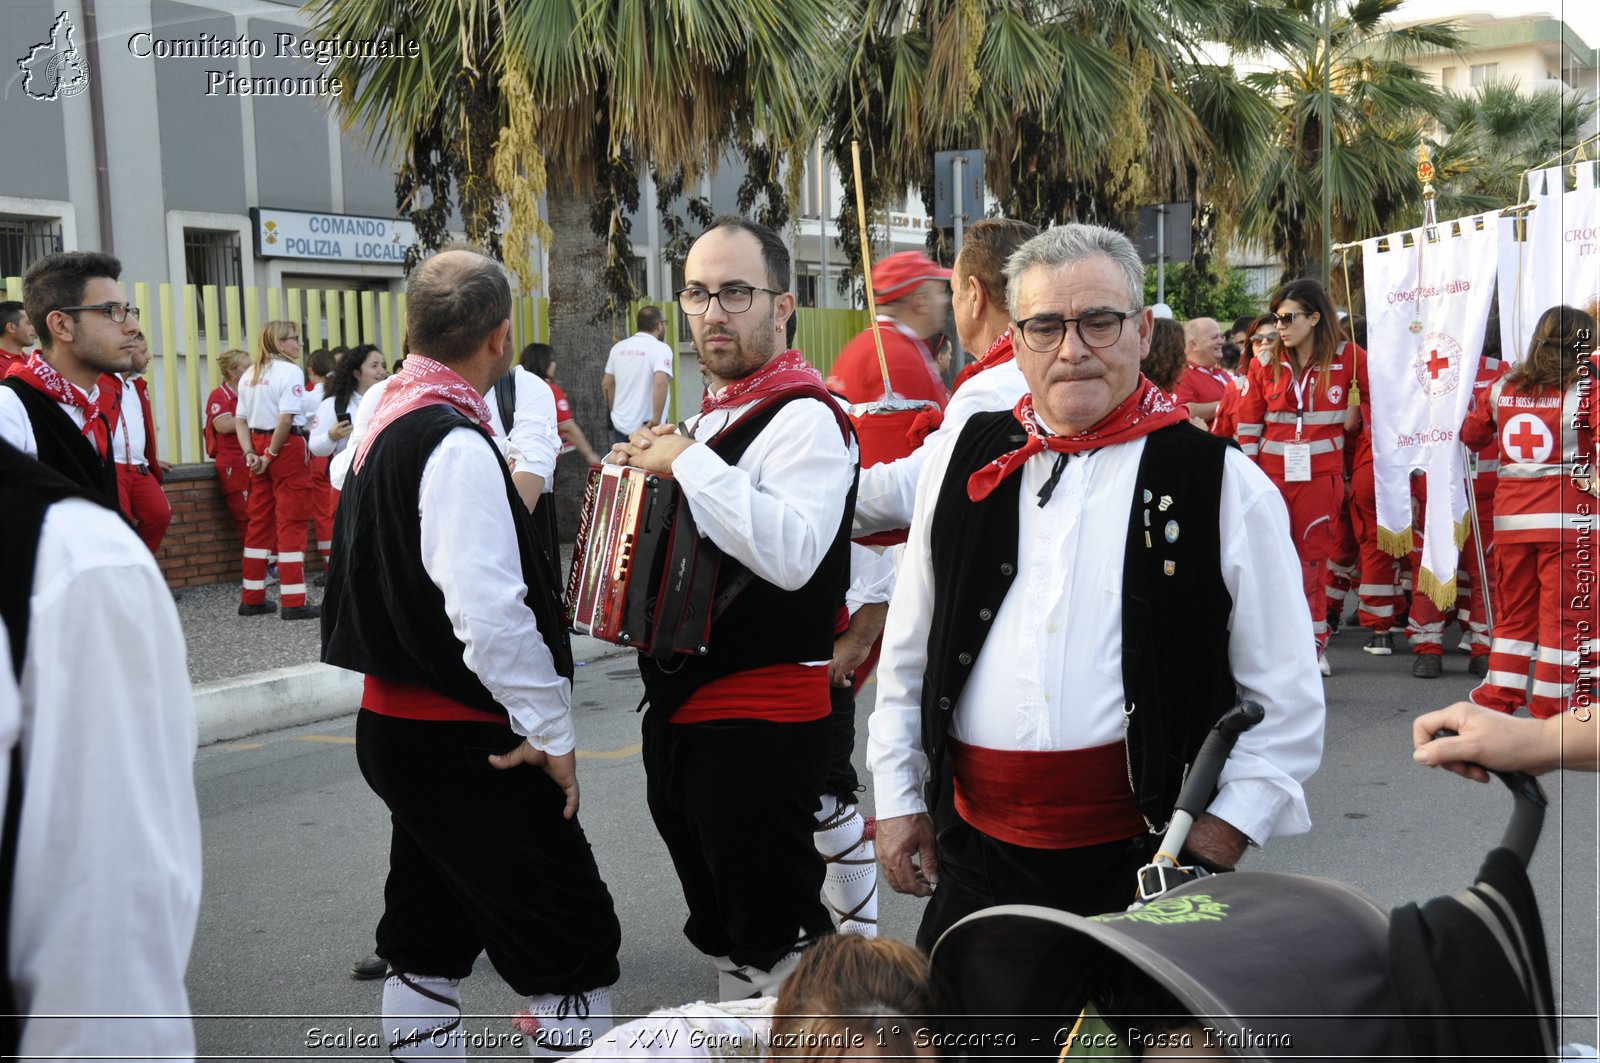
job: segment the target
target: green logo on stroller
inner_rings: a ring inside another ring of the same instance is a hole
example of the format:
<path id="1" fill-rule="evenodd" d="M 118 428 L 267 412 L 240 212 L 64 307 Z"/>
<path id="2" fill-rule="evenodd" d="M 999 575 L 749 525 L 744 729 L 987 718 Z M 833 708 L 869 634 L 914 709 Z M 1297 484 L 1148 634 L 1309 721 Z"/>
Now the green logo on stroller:
<path id="1" fill-rule="evenodd" d="M 1170 897 L 1158 899 L 1139 909 L 1125 912 L 1113 913 L 1091 917 L 1092 921 L 1109 922 L 1125 920 L 1157 925 L 1170 925 L 1187 923 L 1220 921 L 1228 915 L 1229 903 L 1213 901 L 1210 895 L 1200 894 L 1190 894 L 1179 897 Z"/>

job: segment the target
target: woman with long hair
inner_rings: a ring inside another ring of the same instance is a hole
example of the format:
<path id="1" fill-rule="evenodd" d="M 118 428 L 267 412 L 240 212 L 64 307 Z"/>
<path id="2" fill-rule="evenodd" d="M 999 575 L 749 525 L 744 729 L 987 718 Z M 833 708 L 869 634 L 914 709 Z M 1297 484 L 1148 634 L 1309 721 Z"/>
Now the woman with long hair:
<path id="1" fill-rule="evenodd" d="M 325 396 L 317 408 L 310 436 L 310 450 L 315 457 L 331 458 L 344 450 L 351 434 L 353 418 L 360 407 L 364 395 L 370 387 L 388 376 L 384 355 L 376 345 L 364 344 L 349 349 L 338 357 L 326 378 Z M 331 510 L 327 518 L 331 523 Z"/>
<path id="2" fill-rule="evenodd" d="M 562 440 L 560 455 L 577 450 L 589 464 L 599 464 L 602 458 L 590 445 L 572 413 L 569 401 L 554 379 L 557 361 L 553 348 L 547 343 L 532 343 L 525 347 L 519 358 L 521 367 L 542 379 L 550 386 L 555 399 L 557 415 L 557 428 Z"/>
<path id="3" fill-rule="evenodd" d="M 214 459 L 219 488 L 234 524 L 242 547 L 248 524 L 248 499 L 249 473 L 236 431 L 237 391 L 240 379 L 251 366 L 250 356 L 242 350 L 232 349 L 218 355 L 218 367 L 223 379 L 221 384 L 212 391 L 207 401 L 204 433 L 207 455 Z"/>
<path id="4" fill-rule="evenodd" d="M 1593 573 L 1593 499 L 1585 490 L 1594 486 L 1595 438 L 1593 428 L 1595 318 L 1569 305 L 1546 309 L 1535 326 L 1527 357 L 1476 400 L 1461 430 L 1462 441 L 1475 449 L 1498 438 L 1501 451 L 1494 505 L 1494 551 L 1498 558 L 1493 630 L 1486 677 L 1470 696 L 1474 703 L 1510 714 L 1526 702 L 1533 716 L 1545 719 L 1559 714 L 1574 696 L 1581 659 L 1593 665 L 1596 649 Z M 1530 700 L 1526 683 L 1532 657 L 1533 687 Z"/>
<path id="5" fill-rule="evenodd" d="M 1157 318 L 1154 323 L 1149 350 L 1142 362 L 1141 369 L 1145 376 L 1170 398 L 1185 365 L 1185 340 L 1183 326 L 1171 318 Z"/>
<path id="6" fill-rule="evenodd" d="M 1283 493 L 1290 517 L 1291 530 L 1302 567 L 1303 587 L 1312 624 L 1320 670 L 1325 677 L 1332 672 L 1324 654 L 1329 632 L 1323 584 L 1324 566 L 1335 551 L 1337 515 L 1344 501 L 1343 455 L 1347 411 L 1353 389 L 1369 395 L 1365 350 L 1345 338 L 1334 305 L 1319 282 L 1301 278 L 1282 286 L 1268 304 L 1277 328 L 1277 345 L 1266 366 L 1261 366 L 1239 403 L 1239 440 Z"/>
<path id="7" fill-rule="evenodd" d="M 308 461 L 305 377 L 299 366 L 300 342 L 299 326 L 289 321 L 270 321 L 263 327 L 252 367 L 240 380 L 235 430 L 250 476 L 249 519 L 244 544 L 240 615 L 261 615 L 275 611 L 265 597 L 267 560 L 276 551 L 280 570 L 280 616 L 286 620 L 318 618 L 321 609 L 306 603 L 304 560 L 307 521 L 311 518 L 313 491 Z"/>

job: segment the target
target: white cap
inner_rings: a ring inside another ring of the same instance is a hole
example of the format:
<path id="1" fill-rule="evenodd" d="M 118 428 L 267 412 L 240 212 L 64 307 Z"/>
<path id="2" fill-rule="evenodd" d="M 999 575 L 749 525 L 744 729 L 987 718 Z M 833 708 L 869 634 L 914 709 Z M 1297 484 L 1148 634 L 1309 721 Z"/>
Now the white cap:
<path id="1" fill-rule="evenodd" d="M 1174 314 L 1170 306 L 1164 302 L 1158 302 L 1151 307 L 1152 314 L 1156 318 L 1174 319 Z"/>

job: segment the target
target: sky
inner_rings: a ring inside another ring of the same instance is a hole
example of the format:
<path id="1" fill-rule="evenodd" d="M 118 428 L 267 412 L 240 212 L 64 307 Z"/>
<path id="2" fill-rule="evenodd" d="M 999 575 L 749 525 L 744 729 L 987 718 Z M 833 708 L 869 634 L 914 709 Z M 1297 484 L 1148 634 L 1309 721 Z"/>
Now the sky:
<path id="1" fill-rule="evenodd" d="M 1470 12 L 1491 11 L 1499 17 L 1514 17 L 1524 15 L 1549 15 L 1566 22 L 1590 48 L 1600 47 L 1600 3 L 1591 0 L 1468 0 L 1407 0 L 1398 13 L 1399 19 L 1445 19 L 1460 16 Z"/>

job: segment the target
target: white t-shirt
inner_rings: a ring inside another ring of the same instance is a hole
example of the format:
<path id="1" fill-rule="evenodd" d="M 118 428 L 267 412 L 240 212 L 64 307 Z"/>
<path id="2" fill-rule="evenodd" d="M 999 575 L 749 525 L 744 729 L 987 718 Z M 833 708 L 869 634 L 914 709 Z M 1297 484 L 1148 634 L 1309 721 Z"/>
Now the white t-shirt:
<path id="1" fill-rule="evenodd" d="M 262 374 L 259 383 L 253 383 L 255 368 L 247 369 L 238 384 L 237 415 L 245 418 L 250 429 L 256 431 L 273 431 L 281 413 L 294 413 L 293 426 L 303 428 L 306 424 L 306 379 L 299 365 L 282 359 L 274 359 Z"/>
<path id="2" fill-rule="evenodd" d="M 615 379 L 614 402 L 610 415 L 616 432 L 628 433 L 657 418 L 663 411 L 651 409 L 654 374 L 660 372 L 672 377 L 674 357 L 672 347 L 648 333 L 638 332 L 614 345 L 609 354 L 604 372 Z"/>
<path id="3" fill-rule="evenodd" d="M 115 461 L 120 464 L 144 465 L 146 460 L 146 447 L 145 428 L 142 407 L 134 382 L 135 377 L 131 374 L 122 379 L 121 409 L 116 432 L 112 444 Z"/>

